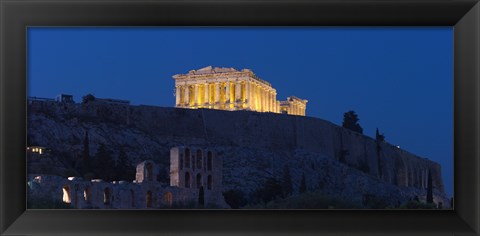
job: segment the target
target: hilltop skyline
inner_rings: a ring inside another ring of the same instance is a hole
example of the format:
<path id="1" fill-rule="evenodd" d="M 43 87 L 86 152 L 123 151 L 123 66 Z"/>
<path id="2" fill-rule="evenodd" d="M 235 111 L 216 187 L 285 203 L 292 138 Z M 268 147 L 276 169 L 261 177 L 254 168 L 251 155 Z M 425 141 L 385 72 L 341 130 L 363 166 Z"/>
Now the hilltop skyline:
<path id="1" fill-rule="evenodd" d="M 294 94 L 308 100 L 307 115 L 327 120 L 341 126 L 343 113 L 353 109 L 358 115 L 365 134 L 373 138 L 377 127 L 385 136 L 387 141 L 408 151 L 441 163 L 447 193 L 451 196 L 453 191 L 453 52 L 451 27 L 344 28 L 328 27 L 305 28 L 166 28 L 28 28 L 28 96 L 53 97 L 60 93 L 73 94 L 76 102 L 81 102 L 81 97 L 89 93 L 102 98 L 114 98 L 130 100 L 134 105 L 140 104 L 173 107 L 175 102 L 173 94 L 174 84 L 172 76 L 208 66 L 231 67 L 238 69 L 250 69 L 277 89 L 277 99 L 283 99 Z"/>

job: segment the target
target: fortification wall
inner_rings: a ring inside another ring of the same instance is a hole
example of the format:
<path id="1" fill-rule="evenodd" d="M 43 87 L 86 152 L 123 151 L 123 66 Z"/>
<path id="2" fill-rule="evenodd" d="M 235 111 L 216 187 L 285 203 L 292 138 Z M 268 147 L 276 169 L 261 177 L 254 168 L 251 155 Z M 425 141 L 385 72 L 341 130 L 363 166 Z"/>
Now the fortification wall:
<path id="1" fill-rule="evenodd" d="M 403 186 L 426 187 L 427 170 L 431 170 L 433 186 L 443 192 L 444 188 L 441 176 L 440 165 L 430 160 L 419 157 L 385 142 L 379 143 L 379 150 L 377 150 L 377 142 L 371 138 L 338 126 L 330 122 L 317 118 L 268 113 L 260 113 L 245 111 L 234 111 L 230 112 L 206 109 L 199 109 L 195 110 L 174 108 L 146 107 L 133 107 L 132 118 L 133 124 L 140 129 L 159 135 L 176 136 L 185 142 L 195 142 L 206 145 L 212 144 L 216 145 L 249 147 L 279 151 L 302 149 L 311 152 L 322 153 L 330 158 L 339 159 L 341 150 L 347 150 L 349 154 L 345 156 L 347 165 L 359 168 L 367 166 L 370 174 L 377 176 L 389 183 L 396 184 Z"/>
<path id="2" fill-rule="evenodd" d="M 114 157 L 122 146 L 133 163 L 152 158 L 160 167 L 160 172 L 168 172 L 170 147 L 183 145 L 213 148 L 223 155 L 224 167 L 224 189 L 240 188 L 248 193 L 256 189 L 267 176 L 280 177 L 282 168 L 287 165 L 291 167 L 293 180 L 296 189 L 303 173 L 307 176 L 308 184 L 311 188 L 317 188 L 328 178 L 332 190 L 346 181 L 356 182 L 359 178 L 363 179 L 367 186 L 380 182 L 370 192 L 378 192 L 386 186 L 380 183 L 390 184 L 411 189 L 403 193 L 402 199 L 425 194 L 427 170 L 431 171 L 434 188 L 438 194 L 444 194 L 440 164 L 415 155 L 384 142 L 378 144 L 374 139 L 345 129 L 322 119 L 270 113 L 261 113 L 246 111 L 226 111 L 203 109 L 188 109 L 147 106 L 124 106 L 108 104 L 63 104 L 52 102 L 38 102 L 30 104 L 28 130 L 35 145 L 52 147 L 61 152 L 81 153 L 83 138 L 87 129 L 89 133 L 91 155 L 93 155 L 99 143 L 107 143 Z M 340 174 L 346 171 L 343 166 L 347 166 L 361 171 L 351 174 Z M 341 156 L 342 150 L 347 151 L 348 155 Z M 359 188 L 356 194 L 367 190 Z M 443 202 L 448 201 L 443 195 Z M 337 176 L 330 177 L 324 173 Z"/>

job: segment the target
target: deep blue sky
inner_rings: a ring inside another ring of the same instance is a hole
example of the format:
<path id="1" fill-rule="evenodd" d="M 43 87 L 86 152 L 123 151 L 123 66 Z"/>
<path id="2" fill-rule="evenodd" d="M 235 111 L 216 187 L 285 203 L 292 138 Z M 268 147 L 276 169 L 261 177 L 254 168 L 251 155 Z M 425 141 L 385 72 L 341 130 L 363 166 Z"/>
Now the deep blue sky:
<path id="1" fill-rule="evenodd" d="M 171 76 L 210 65 L 214 66 L 252 69 L 258 76 L 270 82 L 277 90 L 277 100 L 283 100 L 291 94 L 308 100 L 307 115 L 324 119 L 341 125 L 343 113 L 349 110 L 356 111 L 366 135 L 374 137 L 376 127 L 385 135 L 387 141 L 413 153 L 441 163 L 447 194 L 453 195 L 453 27 L 328 27 L 290 28 L 185 28 L 171 27 L 167 28 L 28 28 L 28 95 L 52 98 L 61 93 L 73 94 L 76 102 L 80 102 L 83 95 L 91 93 L 96 96 L 131 100 L 132 104 L 140 104 L 171 107 L 175 101 L 173 94 L 174 81 Z"/>

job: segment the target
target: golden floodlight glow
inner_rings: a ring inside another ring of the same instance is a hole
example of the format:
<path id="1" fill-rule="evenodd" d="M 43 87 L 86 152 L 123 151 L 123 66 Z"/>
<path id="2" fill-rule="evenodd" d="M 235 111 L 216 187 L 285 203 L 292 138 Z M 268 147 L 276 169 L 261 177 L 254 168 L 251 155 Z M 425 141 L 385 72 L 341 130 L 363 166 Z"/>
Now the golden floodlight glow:
<path id="1" fill-rule="evenodd" d="M 243 69 L 239 71 L 233 68 L 224 68 L 208 66 L 197 70 L 192 70 L 185 74 L 179 74 L 172 76 L 175 80 L 175 93 L 176 98 L 175 107 L 195 109 L 198 108 L 204 108 L 224 110 L 247 110 L 261 112 L 283 113 L 293 115 L 306 116 L 306 104 L 308 101 L 294 96 L 288 97 L 286 101 L 277 101 L 276 97 L 277 93 L 270 83 L 257 77 L 250 69 Z"/>
<path id="2" fill-rule="evenodd" d="M 70 191 L 69 186 L 64 186 L 62 190 L 63 190 L 63 202 L 67 203 L 71 203 Z"/>

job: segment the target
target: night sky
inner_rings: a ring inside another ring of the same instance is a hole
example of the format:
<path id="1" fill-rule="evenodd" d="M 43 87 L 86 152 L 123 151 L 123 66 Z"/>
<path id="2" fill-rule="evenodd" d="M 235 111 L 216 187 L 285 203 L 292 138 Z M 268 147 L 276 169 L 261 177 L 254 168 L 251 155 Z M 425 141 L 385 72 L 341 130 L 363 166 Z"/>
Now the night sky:
<path id="1" fill-rule="evenodd" d="M 344 111 L 354 110 L 359 116 L 365 134 L 374 138 L 376 127 L 385 135 L 386 141 L 413 153 L 440 163 L 447 194 L 452 196 L 453 188 L 453 27 L 353 27 L 263 28 L 242 27 L 234 28 L 207 27 L 188 28 L 176 27 L 150 28 L 38 28 L 28 28 L 28 96 L 53 98 L 60 93 L 73 94 L 75 102 L 81 102 L 81 97 L 89 93 L 102 98 L 129 99 L 134 106 L 140 104 L 169 107 L 174 106 L 174 81 L 171 76 L 210 65 L 217 67 L 249 68 L 261 78 L 271 83 L 277 91 L 277 100 L 283 100 L 292 95 L 308 100 L 307 116 L 317 117 L 341 125 Z"/>

